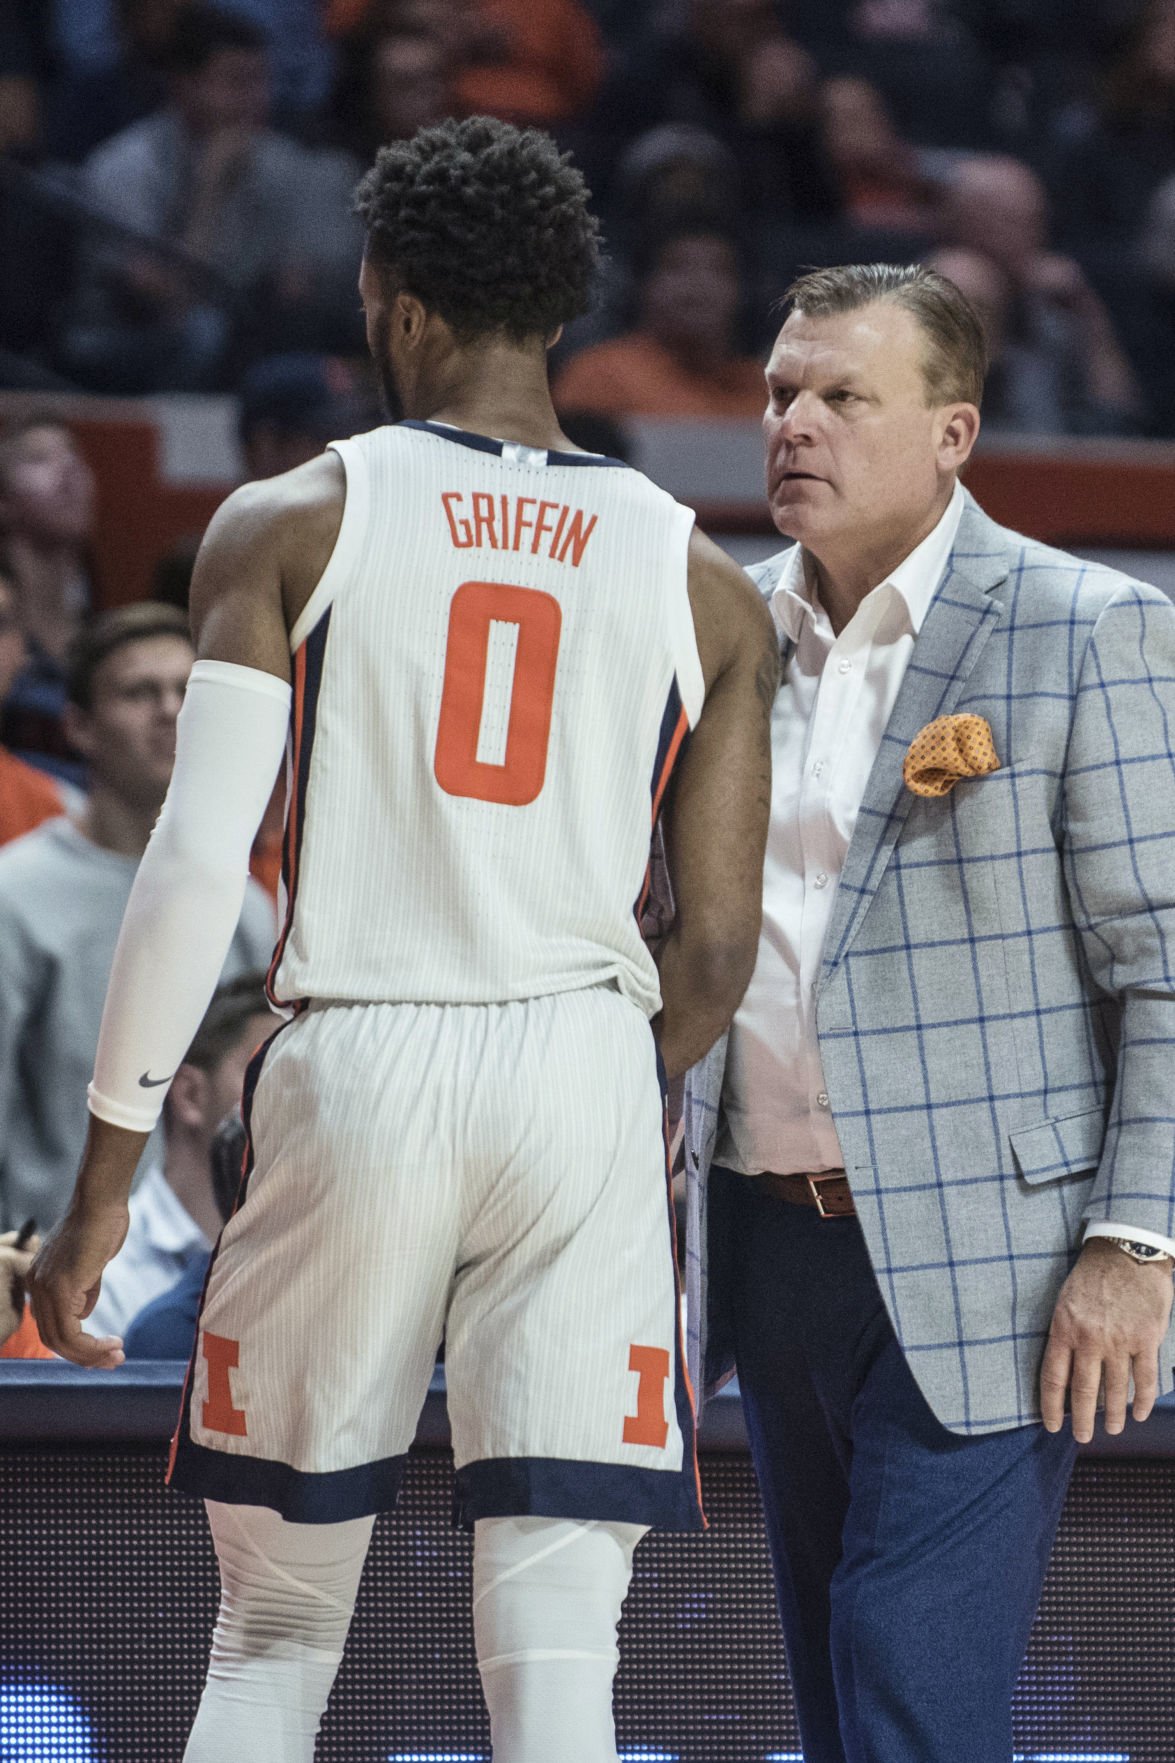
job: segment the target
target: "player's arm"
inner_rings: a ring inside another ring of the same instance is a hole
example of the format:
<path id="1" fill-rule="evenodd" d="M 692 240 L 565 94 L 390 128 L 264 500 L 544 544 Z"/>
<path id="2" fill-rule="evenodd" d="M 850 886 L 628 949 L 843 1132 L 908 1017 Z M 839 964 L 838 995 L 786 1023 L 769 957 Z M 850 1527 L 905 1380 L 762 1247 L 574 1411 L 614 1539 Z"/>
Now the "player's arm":
<path id="1" fill-rule="evenodd" d="M 119 1340 L 87 1336 L 81 1326 L 97 1301 L 103 1269 L 122 1244 L 128 1224 L 127 1201 L 134 1172 L 165 1095 L 215 989 L 242 908 L 251 847 L 283 754 L 289 722 L 290 660 L 283 594 L 281 549 L 290 511 L 279 490 L 256 484 L 234 494 L 214 518 L 198 557 L 192 588 L 192 619 L 198 654 L 178 723 L 176 761 L 168 794 L 132 888 L 110 977 L 90 1097 L 89 1133 L 70 1208 L 42 1249 L 29 1276 L 33 1305 L 42 1338 L 53 1350 L 81 1364 L 114 1367 L 123 1359 Z"/>
<path id="2" fill-rule="evenodd" d="M 674 923 L 661 948 L 659 962 L 663 1006 L 656 1027 L 667 1074 L 674 1078 L 701 1058 L 728 1025 L 754 972 L 761 920 L 763 869 L 771 795 L 770 720 L 779 674 L 778 641 L 770 615 L 748 577 L 713 543 L 696 532 L 691 542 L 689 591 L 706 690 L 704 708 L 677 769 L 665 818 L 667 860 L 676 909 Z"/>

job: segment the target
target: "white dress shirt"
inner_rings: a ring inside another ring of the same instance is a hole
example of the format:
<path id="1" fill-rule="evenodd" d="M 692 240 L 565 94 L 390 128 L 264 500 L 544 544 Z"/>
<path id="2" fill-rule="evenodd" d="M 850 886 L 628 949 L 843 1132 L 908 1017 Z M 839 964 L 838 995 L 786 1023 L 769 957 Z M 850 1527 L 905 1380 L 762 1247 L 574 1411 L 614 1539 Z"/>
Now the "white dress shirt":
<path id="1" fill-rule="evenodd" d="M 141 1309 L 176 1283 L 195 1253 L 206 1253 L 213 1245 L 168 1184 L 161 1163 L 151 1162 L 129 1199 L 130 1224 L 124 1244 L 103 1273 L 100 1297 L 85 1327 L 91 1335 L 122 1334 Z"/>
<path id="2" fill-rule="evenodd" d="M 772 725 L 772 808 L 765 864 L 762 930 L 755 972 L 731 1028 L 716 1162 L 741 1173 L 815 1173 L 843 1168 L 844 1160 L 823 1075 L 816 1028 L 815 996 L 837 885 L 866 786 L 918 635 L 946 568 L 965 504 L 959 484 L 935 529 L 861 603 L 838 637 L 817 597 L 814 575 L 798 544 L 787 557 L 769 604 L 778 630 L 795 645 L 774 706 Z M 1147 1231 L 1109 1222 L 1089 1226 L 1089 1234 L 1125 1236 L 1160 1246 L 1175 1257 L 1175 1243 Z"/>

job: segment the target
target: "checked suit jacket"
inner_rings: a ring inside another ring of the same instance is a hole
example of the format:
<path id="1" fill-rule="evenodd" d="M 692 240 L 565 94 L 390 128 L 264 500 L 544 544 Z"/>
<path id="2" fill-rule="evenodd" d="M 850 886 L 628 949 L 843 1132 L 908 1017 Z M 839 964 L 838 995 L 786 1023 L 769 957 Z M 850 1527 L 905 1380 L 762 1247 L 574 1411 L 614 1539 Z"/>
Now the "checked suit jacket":
<path id="1" fill-rule="evenodd" d="M 946 1428 L 963 1435 L 1014 1427 L 1039 1419 L 1038 1372 L 1057 1295 L 1083 1239 L 1083 1220 L 1109 1220 L 1175 1237 L 1175 608 L 1162 592 L 999 528 L 968 495 L 955 546 L 918 638 L 866 789 L 834 903 L 815 1008 L 825 1082 L 864 1236 L 896 1334 L 929 1405 Z M 719 1382 L 730 1367 L 724 1298 L 733 1270 L 718 1193 L 709 1184 L 727 1057 L 725 1037 L 688 1076 L 684 1105 L 691 1373 L 699 1393 Z M 988 719 L 1000 768 L 932 800 L 904 787 L 901 762 L 914 735 L 935 717 L 968 711 Z M 776 587 L 784 552 L 751 571 L 765 597 Z M 1162 1389 L 1171 1388 L 1175 1329 L 1161 1350 Z"/>

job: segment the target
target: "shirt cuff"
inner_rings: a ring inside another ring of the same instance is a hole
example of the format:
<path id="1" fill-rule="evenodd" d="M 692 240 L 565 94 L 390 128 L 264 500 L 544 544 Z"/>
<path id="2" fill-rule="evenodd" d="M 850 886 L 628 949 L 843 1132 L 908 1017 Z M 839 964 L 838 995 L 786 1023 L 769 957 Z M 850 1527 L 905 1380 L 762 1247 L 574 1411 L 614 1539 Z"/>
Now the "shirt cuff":
<path id="1" fill-rule="evenodd" d="M 1143 1228 L 1109 1221 L 1100 1221 L 1086 1225 L 1084 1241 L 1088 1241 L 1092 1237 L 1118 1237 L 1156 1247 L 1175 1260 L 1175 1240 Z"/>

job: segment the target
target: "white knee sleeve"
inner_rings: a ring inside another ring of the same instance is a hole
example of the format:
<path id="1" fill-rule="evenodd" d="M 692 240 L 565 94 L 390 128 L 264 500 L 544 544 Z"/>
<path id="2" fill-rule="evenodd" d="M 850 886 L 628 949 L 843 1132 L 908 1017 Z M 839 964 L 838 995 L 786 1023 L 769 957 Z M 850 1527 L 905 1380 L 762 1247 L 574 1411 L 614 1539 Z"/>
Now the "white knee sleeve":
<path id="1" fill-rule="evenodd" d="M 617 1664 L 616 1629 L 631 1574 L 632 1554 L 646 1527 L 529 1518 L 479 1520 L 475 1528 L 473 1613 L 478 1659 L 491 1722 L 495 1763 L 605 1763 L 616 1763 L 612 1706 L 612 1684 Z"/>
<path id="2" fill-rule="evenodd" d="M 338 1524 L 304 1525 L 287 1523 L 267 1508 L 206 1503 L 220 1568 L 222 1593 L 206 1687 L 183 1763 L 220 1763 L 232 1756 L 249 1757 L 249 1763 L 312 1763 L 316 1735 L 343 1650 L 374 1521 L 368 1518 Z"/>

